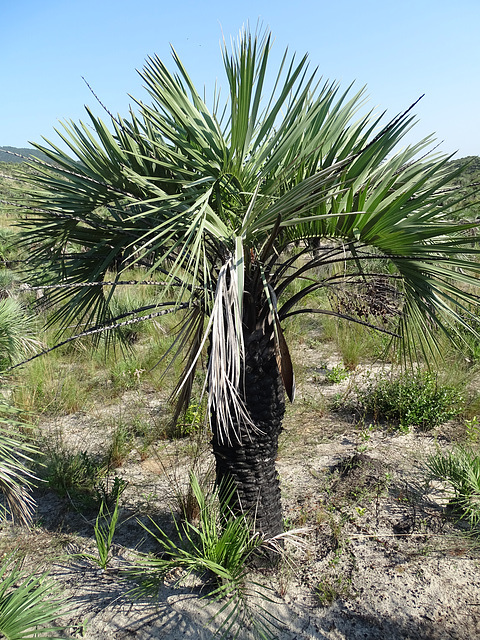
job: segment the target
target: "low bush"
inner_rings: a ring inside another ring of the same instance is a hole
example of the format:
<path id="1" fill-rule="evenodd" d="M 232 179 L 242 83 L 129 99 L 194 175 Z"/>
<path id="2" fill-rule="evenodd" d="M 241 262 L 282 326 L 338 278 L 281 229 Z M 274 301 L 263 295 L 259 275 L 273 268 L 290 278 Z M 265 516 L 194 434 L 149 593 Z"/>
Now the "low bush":
<path id="1" fill-rule="evenodd" d="M 326 370 L 325 377 L 325 381 L 330 384 L 337 384 L 347 379 L 349 375 L 348 371 L 341 363 L 335 366 L 334 366 L 328 371 L 328 367 L 324 367 Z"/>
<path id="2" fill-rule="evenodd" d="M 370 381 L 366 388 L 356 391 L 361 411 L 365 414 L 371 415 L 375 421 L 385 421 L 396 425 L 404 429 L 409 429 L 414 426 L 426 431 L 435 428 L 460 414 L 464 406 L 464 398 L 458 390 L 450 386 L 442 385 L 435 374 L 429 371 L 421 371 L 412 373 L 405 373 L 397 377 L 386 377 Z"/>
<path id="3" fill-rule="evenodd" d="M 127 482 L 116 476 L 112 478 L 109 474 L 110 469 L 105 459 L 93 456 L 85 451 L 73 453 L 59 446 L 47 452 L 42 460 L 44 466 L 42 475 L 49 487 L 57 492 L 60 496 L 69 498 L 74 506 L 81 510 L 95 508 L 103 502 L 109 507 L 114 504 L 127 486 Z"/>
<path id="4" fill-rule="evenodd" d="M 205 424 L 206 408 L 206 404 L 205 400 L 201 402 L 192 399 L 186 411 L 182 414 L 177 422 L 169 431 L 168 435 L 172 438 L 181 438 L 193 436 L 199 432 Z"/>

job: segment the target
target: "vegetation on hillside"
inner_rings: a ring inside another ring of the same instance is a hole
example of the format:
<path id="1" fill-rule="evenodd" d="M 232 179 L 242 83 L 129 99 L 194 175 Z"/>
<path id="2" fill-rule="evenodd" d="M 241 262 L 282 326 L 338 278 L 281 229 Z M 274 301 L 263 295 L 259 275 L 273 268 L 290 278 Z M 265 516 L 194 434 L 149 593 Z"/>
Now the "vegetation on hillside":
<path id="1" fill-rule="evenodd" d="M 41 151 L 33 148 L 23 148 L 4 146 L 0 148 L 0 163 L 9 163 L 18 164 L 28 162 L 32 158 L 37 158 L 44 161 L 48 159 Z"/>
<path id="2" fill-rule="evenodd" d="M 480 157 L 476 156 L 470 156 L 452 161 L 449 163 L 453 169 L 460 169 L 461 171 L 446 188 L 446 196 L 452 199 L 452 212 L 457 215 L 462 219 L 470 221 L 480 222 L 480 205 L 479 201 L 480 185 Z M 460 205 L 456 200 L 459 193 L 467 198 Z"/>

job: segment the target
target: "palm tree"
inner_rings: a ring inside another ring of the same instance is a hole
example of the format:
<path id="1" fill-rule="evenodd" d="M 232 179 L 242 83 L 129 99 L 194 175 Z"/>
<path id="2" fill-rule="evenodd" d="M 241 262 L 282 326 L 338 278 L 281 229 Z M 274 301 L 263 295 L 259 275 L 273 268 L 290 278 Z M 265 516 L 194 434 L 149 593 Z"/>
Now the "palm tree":
<path id="1" fill-rule="evenodd" d="M 56 309 L 55 320 L 97 335 L 105 329 L 168 313 L 182 313 L 176 346 L 187 353 L 185 369 L 176 390 L 178 412 L 187 406 L 201 351 L 208 346 L 206 385 L 218 480 L 229 475 L 236 484 L 236 505 L 256 516 L 256 527 L 270 537 L 282 531 L 281 495 L 274 461 L 285 408 L 284 393 L 293 401 L 295 377 L 281 323 L 296 313 L 328 313 L 368 324 L 434 350 L 427 338 L 437 331 L 452 332 L 465 325 L 478 270 L 475 251 L 462 233 L 464 226 L 450 222 L 441 190 L 452 177 L 446 158 L 431 154 L 418 158 L 432 144 L 430 139 L 399 150 L 399 143 L 415 121 L 410 109 L 385 125 L 372 110 L 361 116 L 365 90 L 341 92 L 337 83 L 325 81 L 308 68 L 306 56 L 299 60 L 285 52 L 276 75 L 267 73 L 271 43 L 270 33 L 251 34 L 245 29 L 230 52 L 224 44 L 222 51 L 229 91 L 225 106 L 216 90 L 209 110 L 174 51 L 175 75 L 156 57 L 149 58 L 141 74 L 152 102 L 136 101 L 127 118 L 110 114 L 108 126 L 87 108 L 90 123 L 68 123 L 58 132 L 69 153 L 50 142 L 35 146 L 49 157 L 52 163 L 34 162 L 35 172 L 24 177 L 30 183 L 24 239 L 31 247 L 31 278 L 46 288 Z M 115 317 L 110 307 L 123 273 L 134 265 L 145 269 L 145 278 L 161 282 L 163 294 L 151 305 Z M 337 290 L 347 305 L 309 309 L 308 297 L 322 289 L 332 298 Z"/>

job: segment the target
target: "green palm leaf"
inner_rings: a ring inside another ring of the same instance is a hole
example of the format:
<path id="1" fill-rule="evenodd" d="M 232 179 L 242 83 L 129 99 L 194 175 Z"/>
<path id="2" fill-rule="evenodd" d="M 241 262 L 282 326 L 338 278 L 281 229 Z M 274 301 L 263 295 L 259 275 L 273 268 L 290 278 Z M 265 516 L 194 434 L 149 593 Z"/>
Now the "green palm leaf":
<path id="1" fill-rule="evenodd" d="M 28 640 L 36 638 L 54 638 L 62 640 L 62 636 L 55 635 L 64 628 L 54 624 L 57 617 L 65 612 L 65 601 L 59 597 L 58 590 L 45 573 L 38 575 L 30 575 L 22 570 L 22 560 L 13 553 L 4 559 L 0 566 L 0 633 L 8 640 Z"/>

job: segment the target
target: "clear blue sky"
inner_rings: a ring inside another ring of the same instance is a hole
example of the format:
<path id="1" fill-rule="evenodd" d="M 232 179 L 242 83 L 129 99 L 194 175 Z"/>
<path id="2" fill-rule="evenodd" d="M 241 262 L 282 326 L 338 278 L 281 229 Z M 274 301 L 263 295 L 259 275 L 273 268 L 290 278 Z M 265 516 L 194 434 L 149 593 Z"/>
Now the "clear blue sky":
<path id="1" fill-rule="evenodd" d="M 29 146 L 28 141 L 41 142 L 42 137 L 56 141 L 54 130 L 60 120 L 86 120 L 84 105 L 90 105 L 98 115 L 102 111 L 82 79 L 83 75 L 107 107 L 115 113 L 125 114 L 131 101 L 127 94 L 146 99 L 137 70 L 141 68 L 147 55 L 157 54 L 173 69 L 169 45 L 173 45 L 199 89 L 212 87 L 216 79 L 225 86 L 219 44 L 222 34 L 230 40 L 248 20 L 253 29 L 259 19 L 275 36 L 274 50 L 279 56 L 286 47 L 302 55 L 307 52 L 312 66 L 317 66 L 324 78 L 339 81 L 345 89 L 353 80 L 358 88 L 367 85 L 370 106 L 375 107 L 392 117 L 406 108 L 422 94 L 427 94 L 415 110 L 419 121 L 408 141 L 416 141 L 433 132 L 442 143 L 440 150 L 446 153 L 458 152 L 457 157 L 480 154 L 480 0 L 283 0 L 230 2 L 213 0 L 168 0 L 0 0 L 0 88 L 0 146 Z"/>

